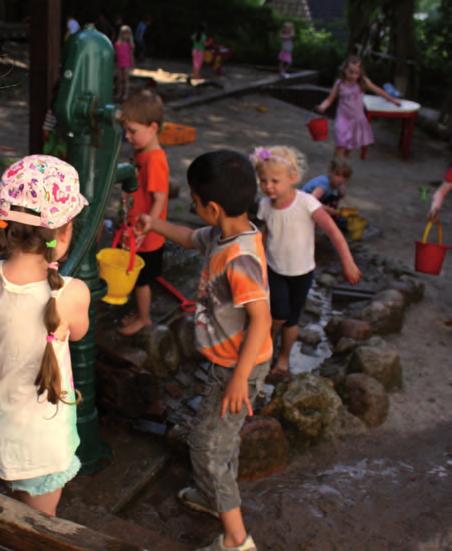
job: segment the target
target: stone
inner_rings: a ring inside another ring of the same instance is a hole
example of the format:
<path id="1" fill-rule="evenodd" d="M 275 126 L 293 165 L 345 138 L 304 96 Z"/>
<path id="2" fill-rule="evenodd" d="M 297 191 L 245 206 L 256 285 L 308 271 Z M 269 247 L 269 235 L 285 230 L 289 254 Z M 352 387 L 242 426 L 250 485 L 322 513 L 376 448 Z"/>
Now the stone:
<path id="1" fill-rule="evenodd" d="M 167 378 L 178 369 L 180 362 L 180 357 L 178 348 L 172 332 L 166 325 L 153 325 L 148 328 L 137 333 L 133 338 L 137 345 L 143 347 L 146 351 L 148 355 L 148 360 L 144 367 L 159 379 L 163 379 Z"/>
<path id="2" fill-rule="evenodd" d="M 363 320 L 369 322 L 374 333 L 385 334 L 401 331 L 403 324 L 405 301 L 403 294 L 395 289 L 388 289 L 377 294 L 369 305 L 362 310 L 361 316 Z"/>
<path id="3" fill-rule="evenodd" d="M 328 380 L 311 374 L 302 374 L 297 376 L 286 385 L 281 385 L 275 393 L 275 397 L 269 405 L 264 408 L 265 412 L 272 411 L 278 417 L 295 427 L 300 434 L 307 439 L 312 440 L 320 438 L 336 417 L 341 401 Z"/>
<path id="4" fill-rule="evenodd" d="M 333 275 L 329 273 L 323 272 L 317 279 L 316 277 L 316 282 L 321 286 L 329 288 L 334 286 L 337 282 L 337 278 Z"/>
<path id="5" fill-rule="evenodd" d="M 328 439 L 339 439 L 354 435 L 360 435 L 367 432 L 367 425 L 358 417 L 349 412 L 346 406 L 342 405 L 339 409 L 337 417 L 333 421 L 325 433 L 325 437 Z"/>
<path id="6" fill-rule="evenodd" d="M 373 378 L 363 373 L 350 374 L 346 377 L 344 387 L 341 395 L 350 412 L 360 418 L 368 427 L 375 427 L 381 425 L 386 419 L 389 409 L 389 399 L 382 384 Z"/>
<path id="7" fill-rule="evenodd" d="M 352 352 L 357 347 L 359 343 L 353 339 L 346 337 L 341 337 L 335 346 L 333 350 L 333 356 L 343 356 L 348 354 Z"/>
<path id="8" fill-rule="evenodd" d="M 349 361 L 347 368 L 347 373 L 364 373 L 380 382 L 386 390 L 400 389 L 402 385 L 402 372 L 399 355 L 396 349 L 384 341 L 382 345 L 376 346 L 373 344 L 369 346 L 363 345 L 356 348 L 353 353 Z"/>
<path id="9" fill-rule="evenodd" d="M 202 357 L 196 348 L 196 344 L 194 322 L 193 316 L 187 315 L 182 315 L 174 320 L 169 326 L 175 338 L 181 358 L 185 360 L 200 360 Z"/>
<path id="10" fill-rule="evenodd" d="M 321 316 L 322 310 L 322 306 L 321 302 L 317 299 L 309 295 L 308 294 L 303 311 L 314 316 L 319 317 Z"/>
<path id="11" fill-rule="evenodd" d="M 184 395 L 185 391 L 184 390 L 181 386 L 176 383 L 169 382 L 165 384 L 165 389 L 168 394 L 173 398 L 175 399 L 180 398 Z"/>
<path id="12" fill-rule="evenodd" d="M 241 440 L 239 462 L 239 478 L 244 479 L 253 480 L 265 477 L 283 471 L 288 464 L 289 452 L 289 446 L 284 432 L 278 420 L 272 417 L 266 417 L 258 415 L 251 416 L 253 417 L 248 417 L 240 433 Z"/>
<path id="13" fill-rule="evenodd" d="M 333 357 L 330 357 L 323 362 L 319 368 L 319 375 L 332 381 L 334 386 L 336 387 L 344 382 L 346 375 L 346 368 L 347 366 L 345 362 Z"/>
<path id="14" fill-rule="evenodd" d="M 333 344 L 336 344 L 340 339 L 344 337 L 352 339 L 356 341 L 361 341 L 369 339 L 372 334 L 372 326 L 366 321 L 355 319 L 341 318 L 337 316 L 333 316 L 328 322 L 325 328 L 326 333 Z"/>
<path id="15" fill-rule="evenodd" d="M 393 280 L 391 284 L 390 283 L 390 288 L 401 292 L 404 297 L 407 304 L 416 303 L 422 300 L 424 296 L 425 290 L 425 283 L 417 278 L 404 275 L 399 278 L 401 279 Z"/>
<path id="16" fill-rule="evenodd" d="M 299 333 L 299 337 L 302 342 L 307 345 L 314 347 L 319 344 L 322 338 L 322 330 L 307 326 L 302 328 Z"/>

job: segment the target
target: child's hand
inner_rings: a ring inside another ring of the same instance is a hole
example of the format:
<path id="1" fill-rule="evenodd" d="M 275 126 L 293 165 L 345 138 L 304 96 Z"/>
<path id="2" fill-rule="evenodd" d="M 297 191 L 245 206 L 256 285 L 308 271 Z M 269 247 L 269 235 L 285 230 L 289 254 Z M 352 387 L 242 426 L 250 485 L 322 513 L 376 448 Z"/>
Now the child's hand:
<path id="1" fill-rule="evenodd" d="M 142 236 L 152 230 L 152 220 L 151 215 L 142 213 L 138 218 L 137 222 L 135 223 L 134 230 L 135 235 L 138 237 Z"/>
<path id="2" fill-rule="evenodd" d="M 347 264 L 343 266 L 343 274 L 346 281 L 352 284 L 357 284 L 360 280 L 362 275 L 360 270 L 353 260 L 352 262 Z"/>
<path id="3" fill-rule="evenodd" d="M 322 104 L 321 104 L 314 107 L 314 111 L 315 111 L 322 114 L 326 111 L 326 107 Z"/>
<path id="4" fill-rule="evenodd" d="M 244 404 L 247 407 L 249 416 L 253 416 L 253 411 L 251 403 L 249 399 L 248 390 L 248 380 L 238 377 L 234 373 L 228 384 L 223 395 L 221 404 L 220 414 L 222 418 L 228 411 L 232 414 L 240 413 Z"/>
<path id="5" fill-rule="evenodd" d="M 402 105 L 402 102 L 399 100 L 395 98 L 391 98 L 391 102 L 395 105 L 399 107 Z"/>

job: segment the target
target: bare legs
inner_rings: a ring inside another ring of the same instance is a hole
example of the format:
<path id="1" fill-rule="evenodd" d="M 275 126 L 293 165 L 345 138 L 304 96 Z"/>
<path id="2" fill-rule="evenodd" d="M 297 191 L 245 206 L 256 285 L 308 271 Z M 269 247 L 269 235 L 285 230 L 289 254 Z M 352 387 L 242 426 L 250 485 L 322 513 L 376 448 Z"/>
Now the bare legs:
<path id="1" fill-rule="evenodd" d="M 150 311 L 152 298 L 152 293 L 150 285 L 137 286 L 135 290 L 135 295 L 137 307 L 137 312 L 135 316 L 131 316 L 123 320 L 123 327 L 117 330 L 119 333 L 125 336 L 130 336 L 136 333 L 145 327 L 151 325 L 152 323 L 150 315 Z"/>
<path id="2" fill-rule="evenodd" d="M 340 157 L 349 158 L 350 156 L 350 151 L 343 147 L 336 147 L 335 151 L 335 155 L 336 157 Z"/>
<path id="3" fill-rule="evenodd" d="M 127 98 L 129 90 L 129 68 L 119 68 L 118 71 L 117 92 L 117 96 L 121 102 Z"/>
<path id="4" fill-rule="evenodd" d="M 247 537 L 247 533 L 243 521 L 242 513 L 239 507 L 226 512 L 220 512 L 220 518 L 222 522 L 224 530 L 224 545 L 227 547 L 238 547 L 244 542 Z"/>
<path id="5" fill-rule="evenodd" d="M 12 494 L 14 498 L 39 511 L 52 516 L 56 516 L 56 510 L 62 494 L 62 488 L 61 488 L 53 492 L 37 496 L 32 496 L 26 492 L 22 491 L 16 491 Z"/>
<path id="6" fill-rule="evenodd" d="M 273 341 L 275 342 L 278 335 L 281 333 L 281 346 L 279 354 L 275 362 L 272 372 L 283 373 L 287 373 L 289 370 L 289 361 L 292 348 L 298 337 L 299 330 L 297 325 L 291 326 L 284 326 L 285 320 L 273 320 L 272 329 Z"/>

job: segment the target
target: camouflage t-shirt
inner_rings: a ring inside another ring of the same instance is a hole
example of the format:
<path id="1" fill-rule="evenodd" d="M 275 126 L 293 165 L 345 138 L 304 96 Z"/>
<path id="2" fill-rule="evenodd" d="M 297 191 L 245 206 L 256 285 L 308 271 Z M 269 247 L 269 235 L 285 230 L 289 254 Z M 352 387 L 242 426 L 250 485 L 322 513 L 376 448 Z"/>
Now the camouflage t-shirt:
<path id="1" fill-rule="evenodd" d="M 268 303 L 269 297 L 266 264 L 262 236 L 255 226 L 251 225 L 250 230 L 225 239 L 221 239 L 221 229 L 216 227 L 206 227 L 195 231 L 193 235 L 194 246 L 206 257 L 198 288 L 198 300 L 195 318 L 195 327 L 198 350 L 211 361 L 224 367 L 234 367 L 237 363 L 248 322 L 248 317 L 244 304 L 265 299 Z M 272 354 L 272 341 L 269 333 L 257 355 L 256 365 L 269 360 Z"/>

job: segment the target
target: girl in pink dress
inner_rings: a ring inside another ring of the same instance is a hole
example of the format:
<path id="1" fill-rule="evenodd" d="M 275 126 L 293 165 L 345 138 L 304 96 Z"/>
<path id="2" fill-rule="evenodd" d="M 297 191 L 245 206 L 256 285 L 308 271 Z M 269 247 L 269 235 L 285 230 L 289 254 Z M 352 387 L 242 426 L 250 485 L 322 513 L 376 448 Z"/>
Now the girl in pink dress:
<path id="1" fill-rule="evenodd" d="M 129 73 L 134 64 L 134 48 L 133 35 L 130 27 L 124 24 L 120 29 L 118 39 L 115 44 L 117 75 L 117 96 L 119 101 L 122 101 L 126 99 L 128 95 L 129 85 Z"/>
<path id="2" fill-rule="evenodd" d="M 329 95 L 316 109 L 321 113 L 325 112 L 337 98 L 338 103 L 334 129 L 336 148 L 336 156 L 349 156 L 351 150 L 372 144 L 374 140 L 372 130 L 364 112 L 363 94 L 365 90 L 369 90 L 400 107 L 400 102 L 388 94 L 381 88 L 375 85 L 365 74 L 361 59 L 356 56 L 349 56 L 341 66 L 340 77 L 335 83 Z"/>

